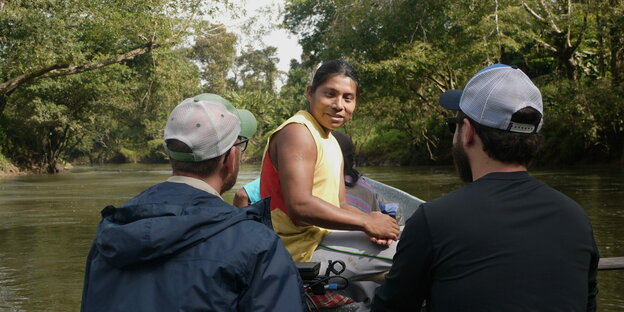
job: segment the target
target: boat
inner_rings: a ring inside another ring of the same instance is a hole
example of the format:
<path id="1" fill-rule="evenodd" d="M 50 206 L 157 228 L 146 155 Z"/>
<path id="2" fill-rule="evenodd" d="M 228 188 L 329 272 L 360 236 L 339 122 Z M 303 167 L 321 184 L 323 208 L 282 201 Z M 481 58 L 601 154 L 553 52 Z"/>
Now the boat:
<path id="1" fill-rule="evenodd" d="M 399 204 L 399 207 L 396 218 L 399 225 L 404 225 L 406 220 L 418 209 L 419 205 L 425 201 L 401 190 L 367 177 L 365 177 L 366 181 L 372 186 L 374 191 L 379 195 L 383 196 L 388 202 L 394 202 Z M 598 270 L 620 270 L 624 269 L 624 257 L 608 257 L 606 258 L 600 258 L 598 266 Z"/>
<path id="2" fill-rule="evenodd" d="M 419 207 L 425 201 L 404 191 L 375 180 L 368 177 L 364 177 L 366 181 L 371 185 L 375 193 L 383 198 L 385 202 L 398 204 L 396 218 L 398 225 L 404 225 L 407 220 Z M 624 257 L 615 257 L 613 258 L 601 258 L 598 266 L 598 270 L 619 270 L 624 269 Z M 359 307 L 359 303 L 353 303 L 333 308 L 319 309 L 319 311 L 328 312 L 352 312 L 357 311 Z"/>
<path id="3" fill-rule="evenodd" d="M 371 185 L 375 193 L 386 201 L 386 202 L 399 204 L 396 216 L 397 223 L 400 225 L 404 225 L 406 220 L 416 211 L 420 205 L 426 201 L 419 198 L 399 189 L 377 181 L 368 177 L 364 177 L 365 181 Z"/>

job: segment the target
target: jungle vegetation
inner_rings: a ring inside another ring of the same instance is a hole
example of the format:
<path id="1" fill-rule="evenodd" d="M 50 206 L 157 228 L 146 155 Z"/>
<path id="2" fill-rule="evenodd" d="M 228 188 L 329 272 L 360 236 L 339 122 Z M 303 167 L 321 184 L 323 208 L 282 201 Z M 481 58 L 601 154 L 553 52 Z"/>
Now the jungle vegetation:
<path id="1" fill-rule="evenodd" d="M 544 141 L 537 165 L 564 165 L 580 163 L 624 163 L 624 1 L 522 0 L 436 0 L 286 0 L 281 26 L 299 36 L 303 52 L 300 61 L 292 60 L 288 73 L 277 70 L 276 46 L 238 48 L 238 37 L 221 23 L 209 23 L 203 17 L 216 15 L 220 7 L 236 11 L 233 1 L 165 0 L 0 0 L 0 170 L 14 165 L 22 170 L 55 173 L 66 163 L 165 162 L 161 135 L 168 112 L 183 99 L 203 92 L 219 93 L 239 107 L 250 109 L 259 119 L 259 130 L 245 156 L 252 161 L 259 160 L 269 132 L 296 111 L 305 107 L 305 89 L 315 68 L 324 61 L 339 58 L 351 61 L 360 72 L 362 92 L 353 120 L 343 129 L 355 139 L 361 164 L 425 165 L 450 163 L 451 137 L 442 121 L 449 113 L 438 107 L 437 100 L 443 90 L 461 88 L 473 74 L 485 66 L 496 63 L 515 65 L 524 70 L 542 90 L 545 107 Z M 278 91 L 278 78 L 284 81 Z"/>

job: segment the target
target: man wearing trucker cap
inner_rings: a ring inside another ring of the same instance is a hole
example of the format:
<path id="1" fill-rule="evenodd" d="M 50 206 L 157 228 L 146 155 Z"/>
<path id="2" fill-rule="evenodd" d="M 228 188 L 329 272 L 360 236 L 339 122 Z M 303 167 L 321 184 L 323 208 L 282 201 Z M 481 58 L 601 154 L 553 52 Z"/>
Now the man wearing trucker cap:
<path id="1" fill-rule="evenodd" d="M 573 200 L 529 175 L 526 169 L 536 153 L 541 139 L 538 133 L 543 123 L 543 105 L 540 91 L 519 68 L 498 64 L 485 68 L 472 77 L 463 90 L 450 90 L 441 95 L 440 102 L 444 108 L 457 111 L 456 117 L 446 119 L 453 136 L 452 154 L 460 177 L 467 185 L 435 200 L 422 204 L 407 222 L 399 241 L 392 268 L 386 277 L 385 284 L 377 289 L 372 311 L 415 311 L 425 300 L 428 311 L 592 311 L 596 309 L 598 251 L 594 241 L 591 224 L 584 210 Z"/>
<path id="2" fill-rule="evenodd" d="M 236 109 L 226 100 L 214 94 L 203 94 L 185 100 L 171 112 L 164 131 L 165 150 L 169 156 L 174 175 L 166 181 L 151 187 L 117 208 L 112 206 L 104 208 L 95 240 L 87 259 L 81 311 L 304 311 L 303 287 L 294 263 L 278 237 L 272 230 L 268 199 L 240 210 L 228 204 L 220 196 L 235 184 L 240 163 L 241 153 L 245 150 L 248 140 L 256 131 L 256 120 L 249 111 Z"/>

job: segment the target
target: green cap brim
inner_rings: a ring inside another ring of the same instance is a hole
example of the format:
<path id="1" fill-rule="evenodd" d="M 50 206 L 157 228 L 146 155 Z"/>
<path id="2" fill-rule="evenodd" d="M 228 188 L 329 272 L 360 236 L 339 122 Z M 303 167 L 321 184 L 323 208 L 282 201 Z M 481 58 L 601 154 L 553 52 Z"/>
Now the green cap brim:
<path id="1" fill-rule="evenodd" d="M 193 153 L 176 152 L 174 151 L 169 150 L 166 143 L 164 143 L 164 148 L 167 154 L 173 159 L 184 162 L 196 162 L 201 161 L 196 159 Z"/>
<path id="2" fill-rule="evenodd" d="M 254 116 L 250 111 L 243 109 L 238 109 L 238 116 L 241 121 L 241 131 L 240 135 L 245 137 L 250 138 L 254 135 L 257 129 L 257 122 Z"/>

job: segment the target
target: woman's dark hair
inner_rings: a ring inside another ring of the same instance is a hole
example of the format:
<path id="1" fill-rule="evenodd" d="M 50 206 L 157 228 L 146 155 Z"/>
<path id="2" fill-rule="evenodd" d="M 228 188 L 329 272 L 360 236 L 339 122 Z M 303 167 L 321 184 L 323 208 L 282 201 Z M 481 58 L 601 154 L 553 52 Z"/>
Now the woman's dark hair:
<path id="1" fill-rule="evenodd" d="M 483 149 L 490 158 L 506 163 L 514 163 L 529 166 L 535 156 L 542 141 L 541 135 L 537 133 L 517 133 L 498 129 L 484 126 L 479 124 L 470 118 L 464 113 L 459 111 L 457 115 L 459 120 L 468 119 L 471 124 L 475 129 L 475 131 L 483 143 Z M 513 115 L 511 121 L 534 124 L 538 124 L 542 116 L 537 110 L 528 107 L 520 110 Z"/>
<path id="2" fill-rule="evenodd" d="M 170 157 L 170 163 L 174 172 L 179 172 L 190 173 L 196 175 L 200 177 L 208 177 L 217 169 L 219 160 L 221 159 L 221 156 L 216 156 L 218 157 L 197 162 L 185 162 L 176 160 Z M 167 148 L 172 151 L 179 152 L 188 153 L 192 153 L 192 149 L 184 143 L 178 140 L 174 139 L 166 140 Z"/>
<path id="3" fill-rule="evenodd" d="M 342 60 L 332 60 L 322 64 L 317 70 L 313 78 L 312 83 L 310 87 L 312 92 L 315 92 L 318 87 L 328 80 L 335 76 L 340 75 L 344 75 L 350 78 L 355 82 L 356 88 L 356 96 L 359 96 L 360 90 L 359 82 L 359 78 L 357 72 L 349 62 Z"/>
<path id="4" fill-rule="evenodd" d="M 333 131 L 332 134 L 336 139 L 341 149 L 343 156 L 343 167 L 344 175 L 350 177 L 350 181 L 345 180 L 345 184 L 350 187 L 356 185 L 359 178 L 361 174 L 355 169 L 355 148 L 353 143 L 351 139 L 347 134 L 337 131 Z"/>

